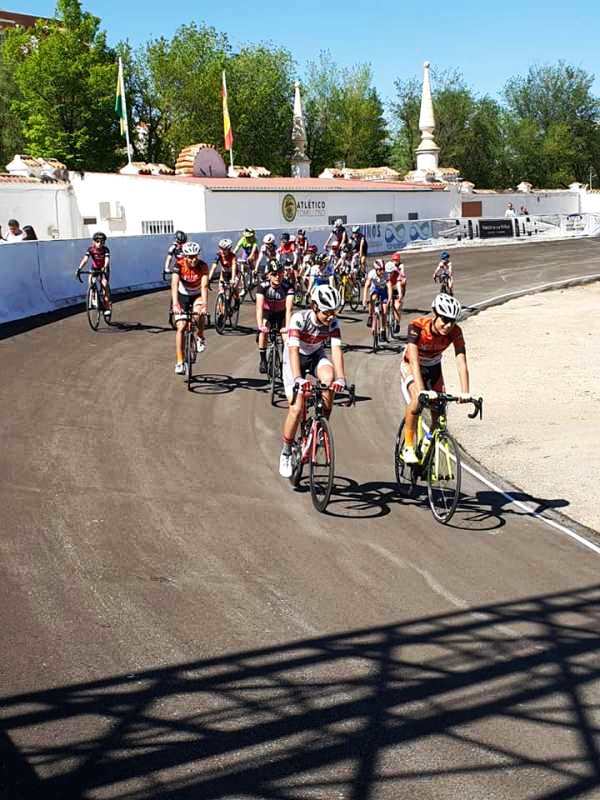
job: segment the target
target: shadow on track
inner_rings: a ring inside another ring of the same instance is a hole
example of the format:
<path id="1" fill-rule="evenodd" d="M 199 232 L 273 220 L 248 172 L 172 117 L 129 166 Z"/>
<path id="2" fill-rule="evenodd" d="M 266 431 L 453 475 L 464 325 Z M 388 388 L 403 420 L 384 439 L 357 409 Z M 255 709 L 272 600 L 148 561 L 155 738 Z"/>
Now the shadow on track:
<path id="1" fill-rule="evenodd" d="M 212 800 L 244 797 L 250 800 L 342 797 L 351 800 L 406 797 L 419 793 L 426 780 L 431 797 L 446 795 L 450 786 L 460 787 L 455 796 L 470 800 L 494 794 L 531 800 L 554 800 L 596 796 L 600 786 L 600 734 L 598 719 L 600 585 L 592 585 L 558 593 L 534 596 L 252 650 L 10 696 L 0 699 L 1 775 L 7 800 L 73 800 L 99 796 L 132 800 Z"/>

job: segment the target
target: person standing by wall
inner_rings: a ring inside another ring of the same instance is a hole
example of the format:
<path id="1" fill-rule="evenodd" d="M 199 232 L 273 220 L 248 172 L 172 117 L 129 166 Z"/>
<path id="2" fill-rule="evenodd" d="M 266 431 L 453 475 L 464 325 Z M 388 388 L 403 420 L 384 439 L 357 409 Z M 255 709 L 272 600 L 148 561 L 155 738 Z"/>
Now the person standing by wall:
<path id="1" fill-rule="evenodd" d="M 10 219 L 8 222 L 8 228 L 9 230 L 6 236 L 2 236 L 2 232 L 0 227 L 0 239 L 7 243 L 11 243 L 23 241 L 25 237 L 25 233 L 21 229 L 19 223 L 16 219 Z"/>

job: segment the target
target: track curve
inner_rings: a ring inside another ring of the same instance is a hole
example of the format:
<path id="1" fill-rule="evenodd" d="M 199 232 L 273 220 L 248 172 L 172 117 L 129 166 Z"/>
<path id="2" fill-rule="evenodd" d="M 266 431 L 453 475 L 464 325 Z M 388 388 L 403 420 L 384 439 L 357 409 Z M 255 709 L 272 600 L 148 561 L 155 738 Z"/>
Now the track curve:
<path id="1" fill-rule="evenodd" d="M 354 409 L 337 409 L 332 419 L 336 442 L 336 490 L 328 515 L 315 514 L 307 492 L 293 492 L 277 473 L 282 412 L 270 407 L 252 335 L 210 336 L 199 370 L 206 377 L 191 394 L 173 374 L 173 337 L 166 325 L 165 293 L 118 302 L 115 327 L 91 334 L 82 314 L 0 341 L 3 450 L 0 455 L 2 629 L 4 642 L 0 719 L 3 777 L 11 797 L 214 798 L 401 798 L 559 798 L 600 791 L 597 710 L 589 698 L 599 689 L 600 595 L 596 558 L 574 543 L 557 537 L 472 478 L 465 481 L 466 500 L 452 527 L 443 528 L 416 502 L 401 502 L 393 486 L 393 438 L 400 411 L 397 353 L 367 354 L 364 316 L 348 314 L 342 321 L 350 374 L 361 398 Z M 600 242 L 586 241 L 456 251 L 457 293 L 466 305 L 507 291 L 597 271 Z M 427 312 L 432 293 L 433 254 L 407 254 L 407 308 Z M 241 322 L 253 325 L 249 305 Z"/>

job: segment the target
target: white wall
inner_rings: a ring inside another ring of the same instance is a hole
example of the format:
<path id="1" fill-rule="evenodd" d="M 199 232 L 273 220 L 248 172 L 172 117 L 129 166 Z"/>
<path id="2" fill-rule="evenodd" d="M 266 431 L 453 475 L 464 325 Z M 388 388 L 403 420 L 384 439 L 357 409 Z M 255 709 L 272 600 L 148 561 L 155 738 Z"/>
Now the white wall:
<path id="1" fill-rule="evenodd" d="M 600 213 L 600 190 L 595 190 L 591 192 L 585 192 L 581 194 L 581 213 Z"/>
<path id="2" fill-rule="evenodd" d="M 526 206 L 530 215 L 544 215 L 561 213 L 567 214 L 580 212 L 579 203 L 579 192 L 561 191 L 522 193 L 502 193 L 498 194 L 470 193 L 461 194 L 458 209 L 461 209 L 460 202 L 482 202 L 482 216 L 493 218 L 503 218 L 509 202 L 511 201 L 517 213 L 522 205 Z M 452 196 L 456 202 L 456 193 Z M 453 203 L 453 211 L 456 207 L 456 203 Z M 454 213 L 448 215 L 453 217 Z"/>
<path id="3" fill-rule="evenodd" d="M 205 190 L 202 185 L 150 176 L 126 175 L 94 173 L 70 173 L 81 227 L 81 236 L 91 236 L 94 230 L 101 229 L 109 236 L 130 235 L 142 235 L 142 221 L 163 220 L 173 220 L 174 229 L 197 231 L 206 230 L 204 194 Z M 113 208 L 119 202 L 125 214 L 122 220 L 109 220 L 101 218 L 100 203 L 109 202 Z M 82 219 L 96 217 L 96 223 L 84 226 Z"/>
<path id="4" fill-rule="evenodd" d="M 44 240 L 55 238 L 70 238 L 77 235 L 77 230 L 73 226 L 72 210 L 73 198 L 71 187 L 66 184 L 2 183 L 0 187 L 0 223 L 5 234 L 7 230 L 7 220 L 13 218 L 17 219 L 21 225 L 32 225 L 39 239 Z"/>

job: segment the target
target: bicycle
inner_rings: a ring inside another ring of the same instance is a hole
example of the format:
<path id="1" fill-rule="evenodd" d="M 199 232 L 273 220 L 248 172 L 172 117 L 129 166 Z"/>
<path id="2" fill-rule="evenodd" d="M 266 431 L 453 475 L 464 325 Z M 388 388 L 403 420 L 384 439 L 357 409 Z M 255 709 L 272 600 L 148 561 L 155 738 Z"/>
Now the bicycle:
<path id="1" fill-rule="evenodd" d="M 446 274 L 440 277 L 436 277 L 435 281 L 440 284 L 439 293 L 448 295 L 453 296 L 453 291 L 449 287 L 449 278 Z"/>
<path id="2" fill-rule="evenodd" d="M 88 280 L 88 287 L 86 297 L 86 309 L 88 321 L 92 330 L 97 331 L 100 323 L 100 318 L 104 317 L 105 323 L 110 326 L 112 313 L 110 288 L 107 275 L 107 284 L 105 288 L 102 285 L 102 270 L 78 270 L 76 274 L 80 283 L 83 283 L 80 275 L 85 274 L 90 276 Z M 108 317 L 103 314 L 107 309 L 110 313 Z"/>
<path id="3" fill-rule="evenodd" d="M 326 385 L 317 382 L 312 384 L 311 388 L 304 401 L 302 418 L 292 448 L 292 475 L 289 480 L 296 489 L 300 485 L 304 464 L 309 464 L 309 482 L 312 502 L 317 511 L 324 512 L 328 504 L 332 492 L 335 470 L 335 456 L 333 435 L 326 416 L 323 393 L 330 388 Z M 345 404 L 348 408 L 355 403 L 355 388 L 353 384 L 348 389 L 348 400 Z M 295 385 L 292 398 L 292 405 L 297 397 L 298 387 Z"/>
<path id="4" fill-rule="evenodd" d="M 439 393 L 435 400 L 429 399 L 426 393 L 420 393 L 419 400 L 416 453 L 419 459 L 419 463 L 408 465 L 402 460 L 402 453 L 405 443 L 405 420 L 401 421 L 395 441 L 394 460 L 396 480 L 402 494 L 414 494 L 419 479 L 426 479 L 429 506 L 435 519 L 442 524 L 447 524 L 455 513 L 460 494 L 461 478 L 461 459 L 458 445 L 447 429 L 446 406 L 451 402 L 458 402 L 461 398 L 445 393 Z M 482 418 L 483 397 L 469 400 L 474 407 L 474 411 L 468 415 L 471 420 L 478 416 Z M 426 407 L 435 412 L 437 419 L 434 425 L 427 427 L 423 420 L 422 413 Z"/>
<path id="5" fill-rule="evenodd" d="M 266 357 L 267 365 L 267 373 L 270 385 L 271 405 L 276 406 L 277 391 L 282 382 L 283 346 L 283 340 L 280 331 L 273 327 L 269 327 Z"/>
<path id="6" fill-rule="evenodd" d="M 381 302 L 378 296 L 372 303 L 372 313 L 371 328 L 373 345 L 372 346 L 372 352 L 377 353 L 380 348 L 380 344 L 382 340 L 383 321 L 382 318 Z"/>
<path id="7" fill-rule="evenodd" d="M 353 312 L 357 312 L 360 305 L 360 288 L 354 276 L 350 272 L 346 271 L 342 273 L 340 280 L 340 291 L 342 302 L 340 309 L 342 312 L 347 302 L 350 306 Z"/>
<path id="8" fill-rule="evenodd" d="M 233 297 L 233 288 L 230 282 L 223 282 L 218 292 L 215 302 L 214 323 L 216 331 L 222 336 L 227 326 L 233 329 L 237 328 L 239 320 L 240 304 L 239 297 Z"/>
<path id="9" fill-rule="evenodd" d="M 199 313 L 193 310 L 191 305 L 186 311 L 182 313 L 181 317 L 185 317 L 186 323 L 184 334 L 184 356 L 185 378 L 189 392 L 192 390 L 193 376 L 193 366 L 196 362 L 198 353 L 197 348 L 197 338 L 199 334 Z"/>
<path id="10" fill-rule="evenodd" d="M 258 276 L 255 270 L 254 263 L 250 261 L 244 251 L 243 251 L 237 255 L 238 266 L 242 279 L 243 290 L 251 302 L 255 302 L 256 288 L 258 285 Z"/>

